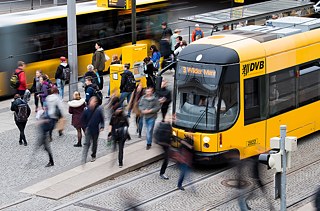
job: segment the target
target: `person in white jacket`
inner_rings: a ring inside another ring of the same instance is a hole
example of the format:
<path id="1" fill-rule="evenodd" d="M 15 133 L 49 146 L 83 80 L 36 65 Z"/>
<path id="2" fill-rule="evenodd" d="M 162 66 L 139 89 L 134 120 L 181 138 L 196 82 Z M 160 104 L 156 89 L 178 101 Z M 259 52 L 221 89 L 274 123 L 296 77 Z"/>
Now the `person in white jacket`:
<path id="1" fill-rule="evenodd" d="M 187 46 L 187 42 L 184 40 L 182 40 L 181 45 L 174 51 L 174 55 L 177 56 L 178 56 L 178 55 L 182 50 L 183 49 Z"/>

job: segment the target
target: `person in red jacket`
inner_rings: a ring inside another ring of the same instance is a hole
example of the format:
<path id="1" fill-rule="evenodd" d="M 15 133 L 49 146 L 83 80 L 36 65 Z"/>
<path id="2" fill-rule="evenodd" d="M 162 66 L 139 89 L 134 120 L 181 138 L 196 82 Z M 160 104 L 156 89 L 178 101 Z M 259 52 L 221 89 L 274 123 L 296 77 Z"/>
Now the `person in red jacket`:
<path id="1" fill-rule="evenodd" d="M 16 70 L 15 69 L 15 73 L 18 75 L 19 81 L 19 85 L 17 89 L 17 94 L 19 94 L 22 99 L 27 88 L 26 76 L 25 73 L 24 68 L 25 70 L 26 64 L 22 61 L 18 61 L 18 66 Z"/>
<path id="2" fill-rule="evenodd" d="M 199 26 L 199 24 L 195 24 L 195 28 L 192 33 L 192 42 L 196 40 L 200 39 L 204 37 L 204 33 L 203 32 Z"/>

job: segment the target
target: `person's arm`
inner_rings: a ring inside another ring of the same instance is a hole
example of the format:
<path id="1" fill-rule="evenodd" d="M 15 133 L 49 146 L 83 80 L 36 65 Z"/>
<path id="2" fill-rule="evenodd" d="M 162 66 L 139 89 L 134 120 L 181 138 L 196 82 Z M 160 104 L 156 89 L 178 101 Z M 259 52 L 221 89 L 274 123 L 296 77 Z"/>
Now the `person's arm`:
<path id="1" fill-rule="evenodd" d="M 68 112 L 70 113 L 68 114 L 73 114 L 73 108 L 69 106 Z"/>
<path id="2" fill-rule="evenodd" d="M 195 41 L 195 35 L 196 31 L 195 29 L 192 33 L 191 39 L 192 37 L 192 42 Z"/>
<path id="3" fill-rule="evenodd" d="M 16 106 L 17 108 L 15 101 L 13 101 L 12 103 L 11 101 L 11 106 L 10 110 L 12 111 L 16 111 Z"/>
<path id="4" fill-rule="evenodd" d="M 152 108 L 150 113 L 156 113 L 161 109 L 161 105 L 158 99 L 157 100 L 156 98 L 155 103 L 153 107 L 154 108 Z"/>
<path id="5" fill-rule="evenodd" d="M 62 71 L 62 68 L 60 68 L 60 65 L 59 65 L 56 71 L 55 75 L 55 79 L 61 78 L 60 77 Z"/>

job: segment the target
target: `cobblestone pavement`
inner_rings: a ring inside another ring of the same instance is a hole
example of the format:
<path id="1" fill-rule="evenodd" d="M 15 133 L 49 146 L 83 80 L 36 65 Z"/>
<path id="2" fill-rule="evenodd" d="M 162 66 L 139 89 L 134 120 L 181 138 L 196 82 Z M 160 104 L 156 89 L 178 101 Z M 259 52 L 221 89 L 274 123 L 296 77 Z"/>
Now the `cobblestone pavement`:
<path id="1" fill-rule="evenodd" d="M 57 131 L 54 131 L 53 138 L 51 146 L 55 163 L 55 166 L 48 168 L 43 167 L 48 163 L 48 157 L 45 151 L 42 149 L 37 150 L 34 157 L 31 156 L 34 151 L 37 138 L 37 124 L 34 111 L 32 113 L 26 128 L 26 136 L 28 143 L 28 147 L 18 145 L 19 135 L 18 130 L 15 126 L 11 127 L 14 123 L 11 113 L 8 108 L 11 101 L 8 100 L 4 102 L 0 102 L 0 117 L 5 117 L 10 125 L 6 131 L 0 133 L 0 151 L 1 155 L 0 166 L 0 178 L 1 182 L 0 197 L 0 209 L 1 207 L 32 196 L 28 194 L 18 193 L 22 189 L 43 180 L 54 176 L 60 173 L 80 165 L 82 152 L 82 148 L 77 148 L 72 146 L 77 141 L 75 129 L 70 124 L 71 120 L 71 116 L 67 113 L 67 125 L 63 136 L 59 137 Z M 131 141 L 126 142 L 126 145 L 145 140 L 145 135 L 139 140 L 135 131 L 136 129 L 133 116 L 130 120 L 129 131 L 132 137 Z M 107 148 L 103 138 L 99 138 L 97 158 L 107 154 L 112 149 Z M 56 202 L 45 199 L 37 198 L 39 201 L 39 207 L 41 207 L 41 201 L 46 206 L 50 207 L 51 204 Z M 106 137 L 109 118 L 106 116 L 106 130 L 102 132 L 101 137 Z M 42 210 L 32 206 L 21 210 Z M 170 81 L 172 81 L 172 75 L 169 73 L 164 76 Z M 30 105 L 32 110 L 34 107 L 31 99 Z M 67 103 L 64 103 L 66 109 L 67 111 Z M 81 91 L 81 84 L 78 89 Z M 105 81 L 109 81 L 108 76 Z M 65 90 L 68 91 L 68 86 Z M 107 88 L 103 90 L 106 92 Z M 65 100 L 67 95 L 66 93 Z"/>
<path id="2" fill-rule="evenodd" d="M 120 187 L 81 201 L 74 205 L 67 207 L 61 210 L 104 210 L 108 209 L 113 210 L 124 210 L 129 207 L 128 201 L 132 200 L 133 204 L 143 202 L 161 196 L 157 199 L 152 200 L 139 207 L 144 210 L 239 210 L 237 198 L 240 193 L 235 188 L 223 186 L 222 182 L 229 179 L 233 179 L 237 178 L 235 168 L 231 168 L 221 172 L 221 169 L 198 169 L 192 172 L 190 178 L 192 181 L 200 178 L 210 173 L 215 175 L 201 180 L 193 185 L 186 187 L 186 191 L 176 190 L 176 186 L 178 177 L 178 169 L 174 164 L 167 169 L 167 175 L 171 178 L 167 181 L 159 178 L 159 169 L 162 162 L 158 162 L 151 165 L 130 173 L 69 196 L 58 202 L 41 198 L 35 198 L 18 206 L 11 208 L 7 210 L 29 210 L 30 204 L 37 204 L 38 210 L 51 208 L 70 201 L 96 192 L 112 186 L 119 183 L 154 170 L 152 174 L 141 178 Z M 288 210 L 296 210 L 297 208 L 310 201 L 309 197 L 315 190 L 320 181 L 319 157 L 320 153 L 317 149 L 319 142 L 319 132 L 299 141 L 298 151 L 294 153 L 293 160 L 293 167 L 288 171 L 287 180 L 287 207 L 304 198 L 308 198 L 302 203 L 288 208 Z M 248 202 L 249 206 L 254 210 L 269 210 L 267 199 L 261 197 L 264 195 L 254 183 L 247 169 L 245 174 L 249 185 L 244 191 L 244 195 L 253 192 L 253 196 Z M 266 195 L 272 203 L 276 210 L 279 210 L 279 200 L 273 200 L 273 171 L 265 168 L 263 172 L 264 176 L 263 180 L 266 187 Z M 186 184 L 190 181 L 186 180 Z"/>

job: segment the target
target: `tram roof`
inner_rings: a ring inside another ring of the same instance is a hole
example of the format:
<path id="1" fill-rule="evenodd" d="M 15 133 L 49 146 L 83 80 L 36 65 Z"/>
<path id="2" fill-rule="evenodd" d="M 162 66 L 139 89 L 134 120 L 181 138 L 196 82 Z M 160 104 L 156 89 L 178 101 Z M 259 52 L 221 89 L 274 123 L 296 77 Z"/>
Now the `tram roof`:
<path id="1" fill-rule="evenodd" d="M 248 20 L 263 18 L 278 13 L 289 12 L 293 10 L 298 10 L 312 7 L 314 3 L 305 1 L 287 0 L 272 0 L 268 1 L 249 5 L 235 7 L 206 13 L 185 17 L 179 18 L 179 20 L 183 20 L 191 22 L 204 24 L 215 25 L 221 25 L 237 23 Z"/>

